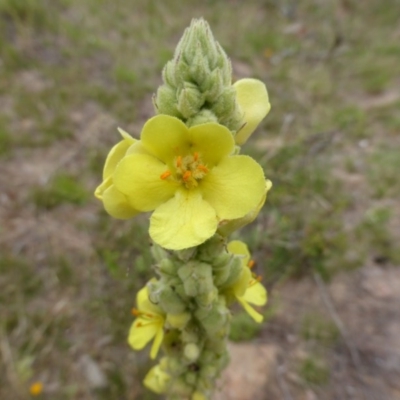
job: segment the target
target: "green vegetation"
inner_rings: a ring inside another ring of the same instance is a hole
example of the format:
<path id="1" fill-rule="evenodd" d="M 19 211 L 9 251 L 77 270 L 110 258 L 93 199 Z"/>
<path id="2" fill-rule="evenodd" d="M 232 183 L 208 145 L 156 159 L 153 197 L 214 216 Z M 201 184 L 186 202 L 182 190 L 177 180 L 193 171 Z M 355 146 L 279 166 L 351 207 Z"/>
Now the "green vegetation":
<path id="1" fill-rule="evenodd" d="M 32 193 L 32 199 L 36 206 L 45 209 L 50 209 L 64 203 L 69 203 L 78 205 L 82 205 L 88 200 L 88 191 L 72 176 L 64 174 L 59 174 L 54 177 L 47 187 L 39 188 L 35 188 Z"/>
<path id="2" fill-rule="evenodd" d="M 305 382 L 306 384 L 313 385 L 321 386 L 327 384 L 329 380 L 329 370 L 325 363 L 320 359 L 310 356 L 302 361 L 299 367 L 299 373 L 301 377 Z"/>

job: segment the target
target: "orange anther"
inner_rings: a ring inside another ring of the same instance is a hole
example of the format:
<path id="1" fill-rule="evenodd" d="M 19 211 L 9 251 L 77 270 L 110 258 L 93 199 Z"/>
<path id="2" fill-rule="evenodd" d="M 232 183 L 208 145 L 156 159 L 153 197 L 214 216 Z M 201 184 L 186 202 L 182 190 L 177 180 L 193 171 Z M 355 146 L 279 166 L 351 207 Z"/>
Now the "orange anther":
<path id="1" fill-rule="evenodd" d="M 171 172 L 168 170 L 166 171 L 160 175 L 160 179 L 164 180 L 168 178 L 170 175 L 171 177 Z"/>
<path id="2" fill-rule="evenodd" d="M 182 179 L 185 181 L 186 181 L 191 177 L 192 173 L 191 171 L 186 171 L 183 175 Z"/>
<path id="3" fill-rule="evenodd" d="M 197 161 L 199 157 L 198 151 L 197 153 L 196 151 L 193 155 L 194 159 L 194 161 Z"/>
<path id="4" fill-rule="evenodd" d="M 197 169 L 201 171 L 206 173 L 208 172 L 208 168 L 206 166 L 202 165 L 198 165 Z"/>
<path id="5" fill-rule="evenodd" d="M 139 316 L 140 315 L 140 311 L 138 309 L 134 308 L 131 309 L 131 314 L 135 316 Z"/>
<path id="6" fill-rule="evenodd" d="M 182 156 L 178 156 L 176 162 L 177 167 L 181 167 L 182 163 Z"/>
<path id="7" fill-rule="evenodd" d="M 255 265 L 255 261 L 254 260 L 250 260 L 247 265 L 248 265 L 248 266 L 251 270 Z"/>

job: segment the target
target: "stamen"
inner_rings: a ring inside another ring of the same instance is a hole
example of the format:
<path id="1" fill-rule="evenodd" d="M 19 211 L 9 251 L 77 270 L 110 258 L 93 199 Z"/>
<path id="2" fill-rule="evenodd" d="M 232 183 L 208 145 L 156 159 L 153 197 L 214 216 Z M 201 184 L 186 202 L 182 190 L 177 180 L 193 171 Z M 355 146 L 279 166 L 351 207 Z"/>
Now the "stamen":
<path id="1" fill-rule="evenodd" d="M 248 268 L 252 269 L 255 265 L 255 261 L 254 260 L 250 260 L 247 265 L 248 265 Z"/>
<path id="2" fill-rule="evenodd" d="M 176 162 L 177 167 L 181 167 L 182 163 L 182 156 L 178 156 Z"/>
<path id="3" fill-rule="evenodd" d="M 131 309 L 131 314 L 137 317 L 138 316 L 140 315 L 140 311 L 138 309 L 134 308 Z"/>
<path id="4" fill-rule="evenodd" d="M 199 156 L 198 152 L 196 152 L 193 154 L 194 160 L 194 161 L 198 161 Z"/>
<path id="5" fill-rule="evenodd" d="M 248 287 L 250 287 L 258 283 L 262 280 L 262 277 L 260 276 L 255 276 L 253 280 L 252 278 L 249 282 Z"/>
<path id="6" fill-rule="evenodd" d="M 192 176 L 192 172 L 190 171 L 186 171 L 183 175 L 182 179 L 185 181 L 186 181 Z"/>
<path id="7" fill-rule="evenodd" d="M 197 169 L 201 170 L 203 172 L 208 173 L 208 168 L 205 166 L 201 164 L 197 166 Z"/>
<path id="8" fill-rule="evenodd" d="M 168 170 L 166 171 L 160 175 L 160 179 L 164 180 L 168 178 L 170 175 L 171 177 L 171 172 Z"/>

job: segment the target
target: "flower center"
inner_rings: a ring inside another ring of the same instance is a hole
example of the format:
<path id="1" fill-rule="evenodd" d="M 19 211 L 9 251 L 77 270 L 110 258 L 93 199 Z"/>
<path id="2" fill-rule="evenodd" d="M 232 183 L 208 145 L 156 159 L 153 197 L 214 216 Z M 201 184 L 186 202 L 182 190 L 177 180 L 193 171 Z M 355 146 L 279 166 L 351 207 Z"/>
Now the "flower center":
<path id="1" fill-rule="evenodd" d="M 193 153 L 193 154 L 183 157 L 179 155 L 175 158 L 174 163 L 174 170 L 173 172 L 169 170 L 166 171 L 160 175 L 160 179 L 164 180 L 169 179 L 173 179 L 182 184 L 188 189 L 194 188 L 198 186 L 198 182 L 203 179 L 208 172 L 209 171 L 206 165 L 203 164 L 201 158 L 197 152 Z"/>

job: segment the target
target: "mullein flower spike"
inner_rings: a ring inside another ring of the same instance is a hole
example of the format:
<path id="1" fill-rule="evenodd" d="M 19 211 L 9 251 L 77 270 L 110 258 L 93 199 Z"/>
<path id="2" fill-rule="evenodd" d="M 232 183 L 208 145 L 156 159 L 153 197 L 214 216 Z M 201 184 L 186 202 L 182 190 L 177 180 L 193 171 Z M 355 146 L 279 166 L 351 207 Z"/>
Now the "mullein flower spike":
<path id="1" fill-rule="evenodd" d="M 158 364 L 151 368 L 144 380 L 144 385 L 155 393 L 166 394 L 168 400 L 210 400 L 216 381 L 228 363 L 227 343 L 232 315 L 229 306 L 237 301 L 256 322 L 262 322 L 264 315 L 254 308 L 267 304 L 267 293 L 258 276 L 253 273 L 249 250 L 244 242 L 227 240 L 227 236 L 255 219 L 263 206 L 272 183 L 265 179 L 261 166 L 253 159 L 240 153 L 240 146 L 245 143 L 271 108 L 265 84 L 255 79 L 241 79 L 232 85 L 232 67 L 229 59 L 213 36 L 207 23 L 202 19 L 192 21 L 178 45 L 172 60 L 167 63 L 163 71 L 163 85 L 159 87 L 153 101 L 157 115 L 149 119 L 144 125 L 138 141 L 119 128 L 122 140 L 111 149 L 104 166 L 102 182 L 94 193 L 103 203 L 105 210 L 115 218 L 128 219 L 145 212 L 151 212 L 149 233 L 153 241 L 152 251 L 157 278 L 153 278 L 137 293 L 136 306 L 132 311 L 134 318 L 127 341 L 133 349 L 140 350 L 151 342 L 150 358 L 155 359 L 161 350 L 163 355 Z"/>

